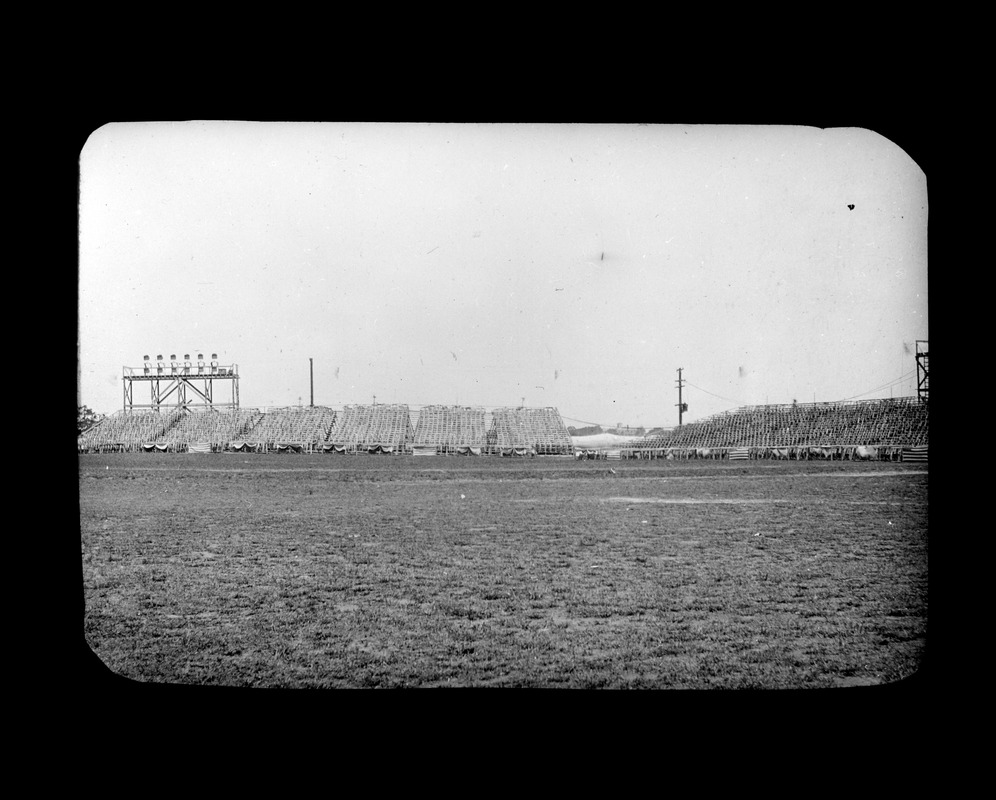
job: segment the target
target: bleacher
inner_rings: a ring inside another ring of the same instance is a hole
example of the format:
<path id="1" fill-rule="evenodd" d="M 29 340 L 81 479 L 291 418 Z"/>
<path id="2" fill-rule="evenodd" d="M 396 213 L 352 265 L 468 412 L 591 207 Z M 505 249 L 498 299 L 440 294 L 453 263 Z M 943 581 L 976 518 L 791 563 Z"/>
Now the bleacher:
<path id="1" fill-rule="evenodd" d="M 928 407 L 915 397 L 869 401 L 846 401 L 805 404 L 750 406 L 716 415 L 633 442 L 633 450 L 652 451 L 673 449 L 746 447 L 753 448 L 830 447 L 844 448 L 860 446 L 887 447 L 909 447 L 926 445 L 928 438 Z"/>
<path id="2" fill-rule="evenodd" d="M 129 452 L 141 450 L 144 445 L 158 441 L 171 429 L 181 421 L 185 412 L 177 409 L 162 413 L 155 411 L 132 413 L 120 411 L 108 417 L 78 436 L 78 452 Z"/>
<path id="3" fill-rule="evenodd" d="M 228 449 L 406 453 L 486 453 L 504 455 L 575 455 L 573 442 L 557 408 L 499 408 L 490 412 L 490 426 L 484 408 L 436 405 L 424 406 L 418 413 L 414 431 L 407 404 L 346 405 L 340 412 L 325 406 L 281 408 L 267 411 L 231 409 L 227 411 L 175 409 L 169 411 L 117 412 L 78 436 L 78 452 L 127 452 L 150 450 L 185 452 L 195 444 L 216 451 Z M 858 448 L 877 448 L 880 452 L 894 454 L 929 445 L 928 406 L 915 397 L 893 399 L 743 407 L 631 441 L 620 449 L 623 457 L 654 458 L 711 451 L 711 458 L 735 448 L 748 448 L 751 457 L 808 457 L 813 448 L 833 449 L 836 457 L 848 457 Z"/>
<path id="4" fill-rule="evenodd" d="M 467 452 L 468 448 L 478 452 L 487 446 L 487 431 L 485 423 L 485 412 L 483 408 L 434 405 L 421 408 L 414 434 L 413 446 L 417 448 L 434 448 L 437 453 L 443 454 Z"/>
<path id="5" fill-rule="evenodd" d="M 540 455 L 573 455 L 574 451 L 572 440 L 557 408 L 546 408 L 499 408 L 494 411 L 492 417 L 492 426 L 487 439 L 489 452 L 497 452 L 503 454 L 520 454 L 524 450 Z"/>
<path id="6" fill-rule="evenodd" d="M 340 452 L 369 452 L 402 453 L 410 450 L 414 436 L 408 406 L 399 404 L 375 404 L 373 405 L 348 405 L 344 407 L 336 430 L 329 439 L 330 449 Z"/>
<path id="7" fill-rule="evenodd" d="M 175 425 L 166 430 L 153 441 L 145 443 L 145 449 L 155 449 L 183 452 L 193 443 L 208 444 L 212 450 L 220 450 L 233 440 L 243 438 L 247 430 L 251 429 L 262 416 L 262 412 L 236 409 L 221 411 L 209 410 L 189 410 L 181 415 Z"/>
<path id="8" fill-rule="evenodd" d="M 268 410 L 266 414 L 261 414 L 258 420 L 241 435 L 231 437 L 229 441 L 241 440 L 266 450 L 304 450 L 311 451 L 326 444 L 333 432 L 337 418 L 336 411 L 328 407 L 320 406 L 295 406 Z"/>

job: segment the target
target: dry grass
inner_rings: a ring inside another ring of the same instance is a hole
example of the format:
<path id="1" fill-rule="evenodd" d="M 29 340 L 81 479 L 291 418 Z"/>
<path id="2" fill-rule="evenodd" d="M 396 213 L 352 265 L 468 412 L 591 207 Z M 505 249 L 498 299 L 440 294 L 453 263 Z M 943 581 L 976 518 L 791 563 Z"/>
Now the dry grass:
<path id="1" fill-rule="evenodd" d="M 154 683 L 302 687 L 818 688 L 889 683 L 916 672 L 924 652 L 927 616 L 927 478 L 925 465 L 839 463 L 612 462 L 577 462 L 559 459 L 531 460 L 316 456 L 142 455 L 81 456 L 80 493 L 86 641 L 103 662 L 118 675 Z"/>

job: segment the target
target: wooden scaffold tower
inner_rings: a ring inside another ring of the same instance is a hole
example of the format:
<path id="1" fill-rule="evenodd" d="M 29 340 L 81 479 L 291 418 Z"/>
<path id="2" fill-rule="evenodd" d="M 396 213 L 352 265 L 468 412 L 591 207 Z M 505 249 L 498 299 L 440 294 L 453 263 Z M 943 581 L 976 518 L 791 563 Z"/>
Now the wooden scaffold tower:
<path id="1" fill-rule="evenodd" d="M 157 355 L 154 363 L 148 355 L 143 356 L 143 367 L 123 367 L 123 386 L 124 400 L 123 407 L 125 411 L 148 410 L 160 411 L 163 407 L 189 409 L 196 406 L 205 409 L 226 409 L 239 407 L 239 379 L 237 364 L 220 365 L 217 354 L 212 354 L 210 362 L 205 362 L 203 354 L 198 354 L 196 362 L 191 361 L 190 354 L 185 354 L 182 361 L 172 354 L 167 362 L 162 355 Z M 135 393 L 136 384 L 149 386 L 151 399 L 148 403 L 136 402 Z M 229 388 L 231 393 L 224 397 L 216 396 L 216 389 Z"/>

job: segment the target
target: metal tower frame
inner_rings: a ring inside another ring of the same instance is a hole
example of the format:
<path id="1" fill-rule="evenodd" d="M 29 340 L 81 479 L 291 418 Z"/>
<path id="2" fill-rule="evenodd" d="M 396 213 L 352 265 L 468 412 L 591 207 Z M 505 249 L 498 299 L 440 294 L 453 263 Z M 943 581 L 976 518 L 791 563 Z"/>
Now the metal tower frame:
<path id="1" fill-rule="evenodd" d="M 191 361 L 189 355 L 185 355 L 183 361 L 179 361 L 173 354 L 168 362 L 159 355 L 153 363 L 146 355 L 143 367 L 123 367 L 123 378 L 124 410 L 128 412 L 143 409 L 159 411 L 162 407 L 185 408 L 201 406 L 207 409 L 239 407 L 238 364 L 220 365 L 214 353 L 210 362 L 205 362 L 201 353 L 195 363 Z M 150 403 L 136 403 L 134 393 L 136 383 L 150 386 Z M 215 382 L 229 385 L 231 391 L 229 400 L 216 399 Z"/>
<path id="2" fill-rule="evenodd" d="M 928 344 L 927 340 L 916 340 L 916 355 L 918 379 L 917 393 L 919 401 L 923 403 L 928 403 Z"/>

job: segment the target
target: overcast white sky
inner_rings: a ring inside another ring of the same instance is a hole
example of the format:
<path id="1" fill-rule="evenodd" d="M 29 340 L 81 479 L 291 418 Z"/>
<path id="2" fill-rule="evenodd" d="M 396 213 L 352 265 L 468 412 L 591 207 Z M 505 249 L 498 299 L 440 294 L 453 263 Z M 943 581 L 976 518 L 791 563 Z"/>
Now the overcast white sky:
<path id="1" fill-rule="evenodd" d="M 916 394 L 915 340 L 927 338 L 927 195 L 925 174 L 899 147 L 869 129 L 774 126 L 530 124 L 273 123 L 209 122 L 114 123 L 95 130 L 80 154 L 79 298 L 81 401 L 101 414 L 122 408 L 122 366 L 140 367 L 143 354 L 217 352 L 223 364 L 238 363 L 242 406 L 279 406 L 310 402 L 309 357 L 314 361 L 314 403 L 332 406 L 371 402 L 428 404 L 556 406 L 568 424 L 677 425 L 677 369 L 683 367 L 685 423 L 743 405 L 907 396 Z M 135 402 L 149 402 L 146 387 L 135 387 Z"/>

